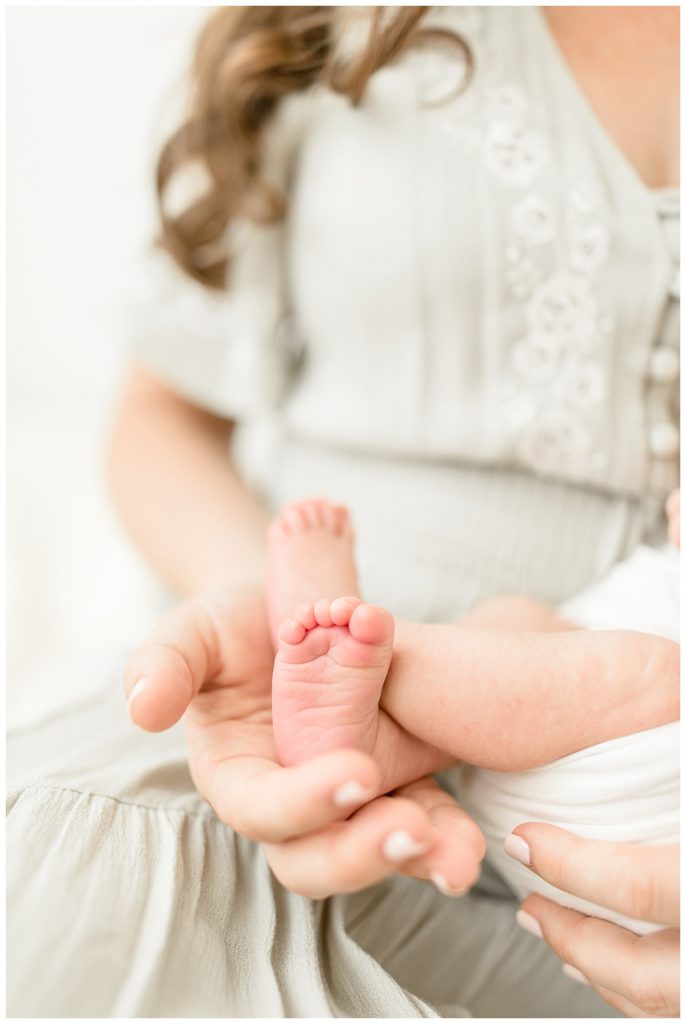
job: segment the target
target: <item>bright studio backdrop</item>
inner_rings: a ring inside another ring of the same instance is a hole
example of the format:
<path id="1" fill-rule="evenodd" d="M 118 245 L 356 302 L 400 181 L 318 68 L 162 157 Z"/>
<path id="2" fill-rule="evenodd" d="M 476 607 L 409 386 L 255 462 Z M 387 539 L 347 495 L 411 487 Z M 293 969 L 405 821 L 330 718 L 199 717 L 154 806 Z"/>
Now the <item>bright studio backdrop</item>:
<path id="1" fill-rule="evenodd" d="M 58 705 L 91 693 L 108 682 L 118 685 L 125 654 L 153 621 L 162 603 L 163 593 L 118 525 L 106 488 L 103 450 L 128 354 L 123 296 L 153 230 L 152 166 L 162 127 L 179 105 L 192 41 L 207 9 L 183 7 L 38 7 L 14 8 L 7 11 L 8 349 L 8 723 L 26 723 Z"/>

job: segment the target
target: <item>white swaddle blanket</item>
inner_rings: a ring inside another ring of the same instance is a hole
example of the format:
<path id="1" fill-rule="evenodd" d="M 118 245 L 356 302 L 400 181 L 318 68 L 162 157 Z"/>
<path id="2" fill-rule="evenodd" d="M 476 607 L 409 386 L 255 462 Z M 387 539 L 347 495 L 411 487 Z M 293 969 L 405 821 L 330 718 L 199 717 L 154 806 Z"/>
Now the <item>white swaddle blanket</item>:
<path id="1" fill-rule="evenodd" d="M 679 766 L 680 722 L 675 722 L 592 746 L 537 769 L 514 773 L 465 768 L 459 794 L 465 809 L 476 819 L 486 836 L 489 858 L 521 899 L 534 891 L 568 906 L 609 920 L 642 934 L 661 926 L 628 918 L 557 889 L 505 854 L 502 842 L 516 826 L 530 820 L 550 823 L 567 829 L 580 836 L 608 841 L 647 844 L 679 843 Z M 564 617 L 588 628 L 628 628 L 657 634 L 679 641 L 679 553 L 667 545 L 659 549 L 642 547 L 601 581 L 559 608 Z"/>

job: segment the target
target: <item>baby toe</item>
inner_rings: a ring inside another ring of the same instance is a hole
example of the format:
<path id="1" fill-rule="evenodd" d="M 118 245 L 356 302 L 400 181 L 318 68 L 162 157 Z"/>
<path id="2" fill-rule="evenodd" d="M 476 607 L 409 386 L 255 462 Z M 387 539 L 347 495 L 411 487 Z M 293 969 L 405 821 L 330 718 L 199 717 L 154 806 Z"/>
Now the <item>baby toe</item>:
<path id="1" fill-rule="evenodd" d="M 335 532 L 337 529 L 337 518 L 336 506 L 324 498 L 319 502 L 323 523 L 323 525 Z"/>
<path id="2" fill-rule="evenodd" d="M 336 531 L 342 536 L 352 536 L 353 531 L 350 516 L 346 506 L 338 505 L 333 507 L 334 522 Z"/>
<path id="3" fill-rule="evenodd" d="M 285 506 L 281 511 L 280 518 L 285 524 L 290 533 L 298 533 L 309 528 L 309 523 L 301 503 L 294 503 Z"/>
<path id="4" fill-rule="evenodd" d="M 343 597 L 335 599 L 331 604 L 330 613 L 333 625 L 344 626 L 348 625 L 351 616 L 355 608 L 361 603 L 359 598 L 354 597 Z"/>
<path id="5" fill-rule="evenodd" d="M 290 619 L 281 624 L 279 631 L 279 640 L 290 645 L 298 645 L 304 638 L 307 631 L 303 624 L 295 619 Z"/>
<path id="6" fill-rule="evenodd" d="M 315 603 L 314 608 L 314 613 L 316 621 L 320 626 L 329 627 L 333 625 L 333 621 L 331 617 L 331 601 L 327 598 L 322 598 Z"/>
<path id="7" fill-rule="evenodd" d="M 314 606 L 311 602 L 299 605 L 295 612 L 295 618 L 308 630 L 314 629 L 317 624 L 317 622 L 314 611 Z"/>
<path id="8" fill-rule="evenodd" d="M 309 526 L 315 528 L 325 525 L 325 519 L 322 507 L 322 503 L 320 499 L 312 499 L 302 503 L 302 509 Z"/>
<path id="9" fill-rule="evenodd" d="M 353 611 L 348 626 L 353 637 L 361 642 L 378 645 L 392 641 L 394 630 L 394 618 L 388 611 L 380 607 L 366 604 L 359 604 Z"/>

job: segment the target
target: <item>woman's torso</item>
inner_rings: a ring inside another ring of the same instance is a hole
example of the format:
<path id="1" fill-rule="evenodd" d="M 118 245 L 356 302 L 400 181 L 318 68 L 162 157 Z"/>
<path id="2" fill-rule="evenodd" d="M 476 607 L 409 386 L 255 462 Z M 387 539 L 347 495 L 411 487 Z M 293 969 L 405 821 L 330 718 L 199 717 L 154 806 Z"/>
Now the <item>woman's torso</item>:
<path id="1" fill-rule="evenodd" d="M 539 8 L 440 8 L 429 17 L 465 36 L 477 61 L 474 79 L 461 96 L 444 102 L 463 72 L 452 50 L 421 48 L 373 76 L 360 109 L 327 92 L 310 101 L 295 168 L 286 238 L 292 343 L 302 359 L 281 406 L 279 455 L 264 484 L 274 505 L 305 493 L 324 493 L 350 504 L 356 519 L 363 586 L 369 595 L 403 614 L 439 618 L 462 613 L 476 600 L 501 590 L 523 590 L 556 602 L 586 585 L 645 537 L 660 533 L 664 497 L 677 482 L 678 270 L 678 193 L 647 188 L 603 129 L 565 64 Z"/>

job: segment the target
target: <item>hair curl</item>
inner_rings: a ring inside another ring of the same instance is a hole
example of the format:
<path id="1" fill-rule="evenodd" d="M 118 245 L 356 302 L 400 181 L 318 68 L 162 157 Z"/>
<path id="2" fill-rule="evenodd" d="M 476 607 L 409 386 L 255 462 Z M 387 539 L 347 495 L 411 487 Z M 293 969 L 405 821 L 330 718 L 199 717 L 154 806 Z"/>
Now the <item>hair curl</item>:
<path id="1" fill-rule="evenodd" d="M 187 118 L 163 146 L 156 166 L 156 189 L 161 228 L 159 243 L 187 273 L 210 289 L 226 288 L 230 260 L 225 243 L 227 227 L 239 215 L 266 224 L 280 220 L 285 214 L 285 197 L 260 176 L 260 143 L 262 130 L 283 97 L 321 83 L 348 97 L 353 105 L 359 105 L 370 77 L 412 44 L 446 38 L 459 47 L 471 72 L 471 54 L 462 40 L 451 32 L 418 26 L 428 8 L 421 6 L 398 8 L 372 7 L 367 45 L 352 59 L 343 60 L 334 45 L 333 20 L 340 7 L 237 6 L 217 8 L 199 34 L 192 65 L 192 90 Z M 179 213 L 170 213 L 166 199 L 175 174 L 197 161 L 206 173 L 208 187 Z"/>

